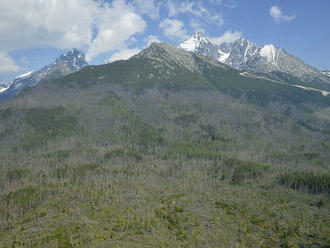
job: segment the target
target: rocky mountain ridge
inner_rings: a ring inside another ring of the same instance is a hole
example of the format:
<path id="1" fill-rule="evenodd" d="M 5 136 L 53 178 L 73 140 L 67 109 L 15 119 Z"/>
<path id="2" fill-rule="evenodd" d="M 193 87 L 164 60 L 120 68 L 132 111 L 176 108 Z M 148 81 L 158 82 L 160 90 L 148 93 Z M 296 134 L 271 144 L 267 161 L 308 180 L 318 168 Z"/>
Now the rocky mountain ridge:
<path id="1" fill-rule="evenodd" d="M 223 43 L 219 45 L 213 43 L 205 36 L 201 33 L 195 33 L 191 38 L 179 45 L 179 47 L 187 51 L 199 53 L 210 57 L 228 65 L 236 69 L 243 70 L 251 70 L 258 73 L 269 74 L 273 77 L 279 80 L 294 84 L 318 88 L 322 90 L 330 90 L 330 80 L 327 76 L 316 69 L 308 65 L 301 60 L 291 55 L 282 49 L 270 44 L 260 46 L 243 38 L 241 38 L 232 43 Z"/>
<path id="2" fill-rule="evenodd" d="M 40 82 L 55 79 L 69 74 L 80 70 L 88 64 L 83 53 L 77 49 L 73 49 L 63 54 L 52 63 L 35 72 L 31 71 L 16 77 L 7 87 L 1 92 L 0 90 L 0 100 L 6 100 L 19 94 L 24 89 L 32 87 L 36 85 Z"/>

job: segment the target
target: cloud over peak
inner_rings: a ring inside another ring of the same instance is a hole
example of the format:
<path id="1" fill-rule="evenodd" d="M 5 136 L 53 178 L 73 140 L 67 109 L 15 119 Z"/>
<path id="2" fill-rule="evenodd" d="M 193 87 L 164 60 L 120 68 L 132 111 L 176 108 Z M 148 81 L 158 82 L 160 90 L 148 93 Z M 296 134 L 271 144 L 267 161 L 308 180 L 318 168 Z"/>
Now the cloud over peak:
<path id="1" fill-rule="evenodd" d="M 233 32 L 229 30 L 230 31 L 226 31 L 222 36 L 218 37 L 208 37 L 208 38 L 211 42 L 215 44 L 220 45 L 224 43 L 231 43 L 241 38 L 242 34 L 241 32 L 237 31 Z"/>

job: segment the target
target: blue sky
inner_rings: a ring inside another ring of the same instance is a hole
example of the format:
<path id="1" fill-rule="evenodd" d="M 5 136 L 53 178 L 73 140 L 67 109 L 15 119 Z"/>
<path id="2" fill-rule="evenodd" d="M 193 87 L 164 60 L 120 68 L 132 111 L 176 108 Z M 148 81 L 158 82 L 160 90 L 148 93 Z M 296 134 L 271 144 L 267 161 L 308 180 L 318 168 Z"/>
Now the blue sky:
<path id="1" fill-rule="evenodd" d="M 309 64 L 321 70 L 330 69 L 330 0 L 202 0 L 111 0 L 30 0 L 0 0 L 0 82 L 10 81 L 17 75 L 33 70 L 37 70 L 56 59 L 62 52 L 75 47 L 84 51 L 92 64 L 100 64 L 107 60 L 113 61 L 117 59 L 127 58 L 149 45 L 153 41 L 164 41 L 177 45 L 197 31 L 202 31 L 209 37 L 222 42 L 227 41 L 231 42 L 241 36 L 258 44 L 272 44 L 285 50 Z"/>

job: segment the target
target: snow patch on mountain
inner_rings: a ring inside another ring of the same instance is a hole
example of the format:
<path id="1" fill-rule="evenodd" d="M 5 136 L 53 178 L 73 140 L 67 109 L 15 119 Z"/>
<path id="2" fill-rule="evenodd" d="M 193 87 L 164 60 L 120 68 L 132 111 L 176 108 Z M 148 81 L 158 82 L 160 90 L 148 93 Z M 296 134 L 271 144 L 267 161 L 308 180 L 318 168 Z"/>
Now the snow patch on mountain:
<path id="1" fill-rule="evenodd" d="M 27 73 L 17 76 L 13 81 L 8 88 L 0 92 L 0 100 L 5 100 L 17 95 L 23 90 L 27 88 L 32 87 L 36 85 L 40 82 L 58 78 L 77 71 L 78 71 L 89 64 L 86 61 L 85 56 L 82 52 L 76 49 L 72 49 L 62 55 L 52 63 L 35 72 L 31 71 Z"/>
<path id="2" fill-rule="evenodd" d="M 16 77 L 15 79 L 23 79 L 29 77 L 33 72 L 34 71 L 29 71 L 31 72 L 28 72 L 24 74 L 22 74 Z"/>
<path id="3" fill-rule="evenodd" d="M 323 74 L 327 76 L 330 77 L 330 70 L 326 71 L 322 71 L 322 75 Z"/>
<path id="4" fill-rule="evenodd" d="M 219 61 L 224 63 L 229 56 L 230 54 L 228 51 L 227 53 L 220 50 L 218 51 L 219 55 L 218 61 L 219 59 Z"/>
<path id="5" fill-rule="evenodd" d="M 276 56 L 277 52 L 277 48 L 274 45 L 270 44 L 268 45 L 266 45 L 262 46 L 259 53 L 260 53 L 260 56 L 266 58 L 268 62 L 272 64 L 280 71 L 280 69 L 277 63 Z"/>
<path id="6" fill-rule="evenodd" d="M 184 42 L 179 45 L 179 47 L 187 51 L 194 52 L 200 47 L 206 43 L 207 44 L 209 44 L 211 42 L 205 38 L 207 37 L 202 36 L 204 35 L 200 33 L 195 33 L 191 38 Z"/>
<path id="7" fill-rule="evenodd" d="M 179 47 L 185 50 L 205 55 L 239 70 L 253 70 L 259 73 L 270 73 L 270 76 L 282 81 L 293 83 L 300 83 L 308 87 L 320 88 L 327 91 L 330 90 L 330 72 L 321 72 L 305 63 L 297 58 L 289 54 L 282 49 L 278 48 L 271 44 L 260 46 L 250 41 L 240 38 L 234 42 L 217 45 L 211 42 L 204 36 L 200 33 L 196 33 L 191 38 L 179 45 Z"/>
<path id="8" fill-rule="evenodd" d="M 199 45 L 199 42 L 194 39 L 190 39 L 184 42 L 185 43 L 180 44 L 180 48 L 181 48 L 187 51 L 194 52 Z"/>
<path id="9" fill-rule="evenodd" d="M 9 87 L 9 83 L 5 82 L 1 83 L 0 84 L 0 93 L 1 93 L 8 89 Z"/>
<path id="10" fill-rule="evenodd" d="M 260 55 L 267 58 L 269 62 L 271 62 L 275 63 L 275 60 L 276 50 L 275 46 L 270 44 L 271 45 L 265 45 L 261 48 L 260 53 Z"/>
<path id="11" fill-rule="evenodd" d="M 0 82 L 0 94 L 7 90 L 9 88 L 11 84 L 10 82 Z"/>

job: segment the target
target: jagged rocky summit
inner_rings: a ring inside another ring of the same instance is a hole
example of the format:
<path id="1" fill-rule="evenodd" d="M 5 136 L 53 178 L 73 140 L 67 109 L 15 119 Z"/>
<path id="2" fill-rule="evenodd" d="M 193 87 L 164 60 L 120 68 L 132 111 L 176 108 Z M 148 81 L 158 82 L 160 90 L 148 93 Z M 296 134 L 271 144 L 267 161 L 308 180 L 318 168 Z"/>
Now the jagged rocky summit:
<path id="1" fill-rule="evenodd" d="M 179 47 L 187 51 L 203 54 L 226 64 L 236 69 L 243 70 L 252 70 L 259 73 L 266 74 L 270 74 L 277 79 L 283 81 L 294 84 L 300 84 L 305 86 L 314 87 L 325 90 L 330 90 L 330 78 L 324 73 L 308 65 L 301 60 L 291 55 L 284 50 L 271 44 L 260 46 L 243 38 L 241 38 L 231 43 L 223 43 L 219 45 L 213 43 L 205 36 L 201 33 L 195 33 L 191 38 L 179 45 Z"/>
<path id="2" fill-rule="evenodd" d="M 80 70 L 84 67 L 88 65 L 84 53 L 77 49 L 73 49 L 63 54 L 52 63 L 35 72 L 31 71 L 16 77 L 10 85 L 7 84 L 7 88 L 5 88 L 2 92 L 0 87 L 0 100 L 6 100 L 19 94 L 23 90 L 34 86 L 41 82 L 59 78 L 69 74 Z"/>

